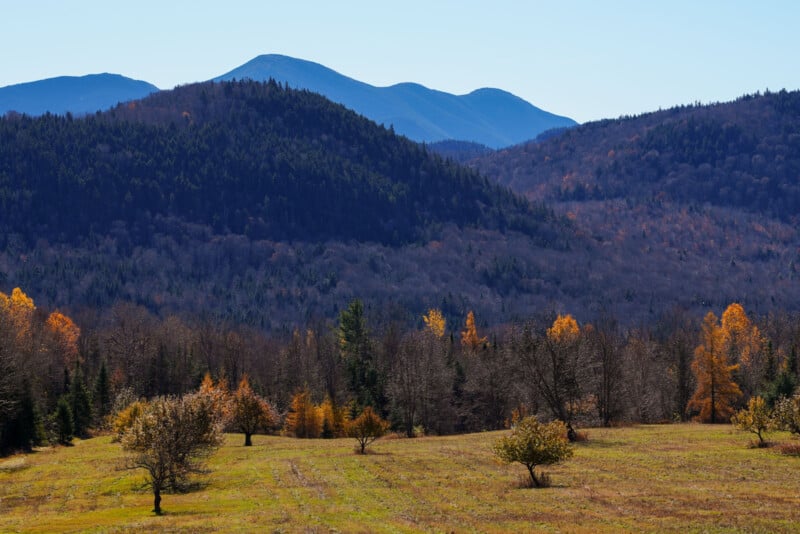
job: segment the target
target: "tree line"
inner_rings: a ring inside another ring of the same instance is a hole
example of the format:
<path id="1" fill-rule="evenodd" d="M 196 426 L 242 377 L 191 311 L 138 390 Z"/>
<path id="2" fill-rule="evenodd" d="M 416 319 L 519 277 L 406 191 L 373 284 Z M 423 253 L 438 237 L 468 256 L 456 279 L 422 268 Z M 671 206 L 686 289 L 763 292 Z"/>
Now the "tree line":
<path id="1" fill-rule="evenodd" d="M 447 434 L 499 429 L 531 413 L 562 421 L 569 427 L 696 419 L 706 422 L 726 422 L 753 397 L 761 396 L 771 405 L 794 393 L 798 380 L 797 350 L 800 345 L 800 322 L 797 317 L 780 313 L 752 321 L 739 304 L 731 304 L 718 318 L 711 312 L 701 322 L 678 311 L 652 326 L 624 330 L 611 317 L 581 325 L 570 315 L 546 314 L 510 326 L 483 331 L 475 315 L 468 312 L 462 325 L 449 326 L 440 311 L 432 308 L 415 327 L 372 320 L 361 302 L 354 299 L 334 321 L 310 325 L 284 336 L 268 336 L 259 330 L 170 317 L 159 318 L 132 304 L 119 304 L 84 328 L 61 312 L 41 310 L 20 288 L 0 296 L 0 445 L 5 453 L 47 442 L 68 442 L 72 435 L 87 436 L 95 429 L 110 428 L 113 417 L 141 399 L 183 395 L 197 390 L 207 380 L 250 391 L 269 405 L 258 431 L 281 431 L 300 437 L 334 437 L 346 435 L 345 424 L 368 408 L 404 435 Z M 229 429 L 253 435 L 250 426 Z"/>

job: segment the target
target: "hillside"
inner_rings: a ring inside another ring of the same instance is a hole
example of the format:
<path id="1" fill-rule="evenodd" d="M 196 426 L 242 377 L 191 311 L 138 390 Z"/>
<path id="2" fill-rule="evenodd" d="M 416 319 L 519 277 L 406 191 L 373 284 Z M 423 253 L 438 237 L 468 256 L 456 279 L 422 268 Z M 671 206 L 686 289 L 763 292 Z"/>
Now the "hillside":
<path id="1" fill-rule="evenodd" d="M 301 324 L 315 317 L 332 318 L 347 301 L 359 295 L 378 308 L 395 308 L 417 313 L 437 304 L 457 315 L 470 306 L 507 317 L 518 305 L 501 303 L 500 295 L 518 289 L 531 293 L 539 282 L 513 279 L 510 273 L 528 271 L 526 256 L 563 250 L 572 235 L 569 223 L 489 182 L 472 171 L 442 160 L 421 147 L 315 94 L 282 88 L 276 83 L 239 82 L 201 84 L 158 93 L 92 117 L 7 117 L 0 120 L 0 205 L 3 209 L 0 278 L 3 288 L 24 287 L 44 306 L 107 308 L 121 298 L 166 313 L 205 314 L 269 329 Z"/>
<path id="2" fill-rule="evenodd" d="M 588 123 L 566 131 L 551 139 L 510 148 L 478 158 L 473 166 L 484 174 L 531 198 L 543 200 L 562 200 L 657 199 L 686 204 L 709 204 L 722 207 L 740 208 L 786 221 L 794 221 L 800 209 L 800 92 L 782 92 L 743 97 L 734 102 L 713 105 L 680 107 L 634 117 Z"/>
<path id="3" fill-rule="evenodd" d="M 519 190 L 548 203 L 531 205 L 462 166 L 457 166 L 313 93 L 285 89 L 276 83 L 236 82 L 185 86 L 84 119 L 8 117 L 0 121 L 0 291 L 22 286 L 41 306 L 75 312 L 106 310 L 122 299 L 159 313 L 209 317 L 278 332 L 333 317 L 354 297 L 362 298 L 375 322 L 415 324 L 429 307 L 439 307 L 454 325 L 474 309 L 482 326 L 499 325 L 549 311 L 570 312 L 583 322 L 610 313 L 627 325 L 655 323 L 661 315 L 679 306 L 697 315 L 738 301 L 757 316 L 778 309 L 797 310 L 799 298 L 800 233 L 788 219 L 769 217 L 753 209 L 690 202 L 647 194 L 582 201 L 556 188 L 556 173 L 538 189 Z M 512 170 L 492 177 L 516 187 L 529 167 L 552 168 L 546 157 L 559 158 L 559 168 L 580 162 L 583 154 L 560 139 L 581 139 L 569 130 L 560 137 L 490 154 L 476 166 Z M 634 120 L 585 125 L 574 132 L 612 132 L 615 122 L 631 130 Z M 530 164 L 529 153 L 540 154 L 543 163 Z"/>
<path id="4" fill-rule="evenodd" d="M 500 148 L 533 139 L 542 132 L 553 128 L 575 126 L 575 121 L 542 110 L 515 96 L 499 89 L 485 88 L 460 96 L 430 89 L 415 83 L 403 83 L 387 87 L 377 87 L 347 77 L 316 63 L 279 55 L 262 55 L 227 73 L 215 78 L 216 81 L 250 79 L 260 81 L 274 79 L 295 88 L 307 89 L 321 94 L 381 124 L 392 125 L 396 132 L 418 142 L 434 142 L 452 139 L 479 143 L 492 148 Z"/>
<path id="5" fill-rule="evenodd" d="M 91 233 L 107 235 L 113 222 L 122 221 L 132 230 L 145 226 L 155 217 L 173 217 L 184 222 L 212 225 L 216 231 L 247 235 L 252 238 L 323 240 L 332 238 L 397 244 L 420 239 L 435 226 L 447 223 L 535 233 L 535 215 L 528 203 L 470 171 L 429 155 L 424 149 L 315 94 L 284 89 L 273 83 L 245 82 L 186 86 L 117 108 L 103 115 L 79 120 L 58 117 L 10 118 L 0 121 L 0 174 L 4 177 L 0 195 L 5 200 L 3 226 L 6 233 L 21 234 L 31 243 L 38 239 L 77 242 Z"/>
<path id="6" fill-rule="evenodd" d="M 472 160 L 470 165 L 492 179 L 571 218 L 578 232 L 600 245 L 591 253 L 576 252 L 570 267 L 589 273 L 580 290 L 589 294 L 615 295 L 604 306 L 641 316 L 645 309 L 656 312 L 670 302 L 700 313 L 736 299 L 762 314 L 778 308 L 797 309 L 800 236 L 797 223 L 800 210 L 800 92 L 784 92 L 744 97 L 730 103 L 681 107 L 643 115 L 584 124 L 548 139 L 490 153 Z"/>
<path id="7" fill-rule="evenodd" d="M 119 103 L 142 98 L 159 90 L 154 85 L 115 74 L 104 73 L 76 77 L 64 76 L 8 86 L 0 88 L 0 116 L 11 111 L 35 116 L 46 113 L 61 114 L 71 113 L 75 115 L 89 114 L 108 109 Z"/>

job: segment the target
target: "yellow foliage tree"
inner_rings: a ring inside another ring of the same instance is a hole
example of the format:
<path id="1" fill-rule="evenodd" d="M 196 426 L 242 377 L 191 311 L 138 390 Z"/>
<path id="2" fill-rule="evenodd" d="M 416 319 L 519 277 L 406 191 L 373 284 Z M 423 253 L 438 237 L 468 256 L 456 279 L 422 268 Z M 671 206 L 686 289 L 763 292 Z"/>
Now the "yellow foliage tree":
<path id="1" fill-rule="evenodd" d="M 753 325 L 740 304 L 732 303 L 724 312 L 721 319 L 721 326 L 725 334 L 729 357 L 736 358 L 744 365 L 750 365 L 752 357 L 763 348 L 763 338 L 757 326 Z"/>
<path id="2" fill-rule="evenodd" d="M 717 423 L 728 420 L 734 411 L 732 405 L 735 399 L 742 395 L 740 388 L 732 379 L 732 373 L 739 368 L 738 364 L 729 364 L 728 357 L 726 332 L 713 313 L 709 312 L 704 319 L 702 327 L 702 344 L 695 349 L 695 356 L 691 366 L 697 381 L 697 388 L 688 405 L 689 409 L 699 410 L 698 419 L 703 422 Z"/>
<path id="3" fill-rule="evenodd" d="M 439 309 L 430 309 L 427 314 L 423 316 L 423 320 L 426 326 L 435 336 L 440 338 L 444 336 L 446 325 L 446 320 Z M 473 327 L 474 325 L 474 317 L 473 319 Z"/>
<path id="4" fill-rule="evenodd" d="M 575 319 L 569 314 L 563 316 L 559 314 L 551 327 L 547 329 L 547 335 L 550 340 L 554 342 L 567 344 L 571 343 L 577 339 L 580 333 L 580 329 Z"/>
<path id="5" fill-rule="evenodd" d="M 357 440 L 359 446 L 358 453 L 365 454 L 368 445 L 385 434 L 389 428 L 389 423 L 381 418 L 370 406 L 367 406 L 362 413 L 348 424 L 348 434 Z"/>
<path id="6" fill-rule="evenodd" d="M 286 418 L 285 425 L 285 432 L 293 434 L 299 438 L 319 438 L 322 432 L 323 418 L 322 410 L 314 404 L 308 386 L 299 391 L 293 396 L 289 413 Z"/>
<path id="7" fill-rule="evenodd" d="M 31 321 L 35 308 L 33 300 L 26 295 L 20 288 L 16 287 L 12 291 L 10 296 L 0 292 L 0 308 L 10 319 L 13 325 L 17 335 L 17 341 L 24 345 L 30 339 L 31 331 Z"/>
<path id="8" fill-rule="evenodd" d="M 331 438 L 344 437 L 346 434 L 348 419 L 348 410 L 343 406 L 337 406 L 328 395 L 319 408 L 322 417 L 322 426 L 321 437 L 326 438 Z"/>
<path id="9" fill-rule="evenodd" d="M 477 350 L 480 346 L 485 344 L 488 338 L 484 337 L 479 337 L 476 329 L 474 313 L 470 310 L 466 318 L 465 328 L 461 334 L 461 341 L 462 345 L 472 350 Z"/>

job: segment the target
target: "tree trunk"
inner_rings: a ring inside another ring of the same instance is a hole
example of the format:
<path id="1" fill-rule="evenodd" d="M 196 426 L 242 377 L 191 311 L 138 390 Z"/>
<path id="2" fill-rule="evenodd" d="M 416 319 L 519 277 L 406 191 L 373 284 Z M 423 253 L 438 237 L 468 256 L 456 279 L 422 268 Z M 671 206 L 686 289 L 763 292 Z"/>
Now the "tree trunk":
<path id="1" fill-rule="evenodd" d="M 252 446 L 252 444 L 251 433 L 245 433 L 245 442 L 244 446 Z"/>
<path id="2" fill-rule="evenodd" d="M 154 507 L 153 512 L 157 515 L 162 515 L 161 505 L 160 507 L 161 499 L 160 488 L 154 488 L 153 492 L 154 494 Z"/>
<path id="3" fill-rule="evenodd" d="M 539 487 L 540 485 L 539 481 L 536 477 L 534 472 L 535 466 L 533 465 L 528 465 L 527 468 L 528 468 L 531 479 L 534 488 L 535 487 Z"/>

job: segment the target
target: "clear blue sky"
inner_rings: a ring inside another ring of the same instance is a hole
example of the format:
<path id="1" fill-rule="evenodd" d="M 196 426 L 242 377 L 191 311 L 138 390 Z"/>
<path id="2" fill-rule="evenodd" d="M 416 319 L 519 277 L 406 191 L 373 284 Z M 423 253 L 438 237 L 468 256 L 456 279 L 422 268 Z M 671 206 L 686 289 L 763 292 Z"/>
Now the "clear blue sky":
<path id="1" fill-rule="evenodd" d="M 153 83 L 161 88 L 215 77 L 262 53 L 280 53 L 321 63 L 344 74 L 381 87 L 409 80 L 436 89 L 462 94 L 487 85 L 507 90 L 545 109 L 583 121 L 644 112 L 683 103 L 721 101 L 757 91 L 800 88 L 800 1 L 751 1 L 729 0 L 614 1 L 406 0 L 401 2 L 367 1 L 269 1 L 141 0 L 121 3 L 108 0 L 0 0 L 0 86 L 62 75 L 114 72 Z"/>

